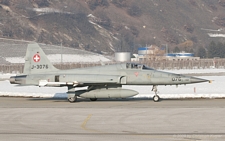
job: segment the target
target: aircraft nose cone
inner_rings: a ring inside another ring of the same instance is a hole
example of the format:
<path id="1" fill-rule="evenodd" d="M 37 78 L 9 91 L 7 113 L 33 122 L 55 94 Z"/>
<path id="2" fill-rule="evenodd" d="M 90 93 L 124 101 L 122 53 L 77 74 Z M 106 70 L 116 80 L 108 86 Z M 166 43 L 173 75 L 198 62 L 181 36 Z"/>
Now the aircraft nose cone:
<path id="1" fill-rule="evenodd" d="M 195 77 L 191 77 L 190 80 L 191 83 L 198 83 L 205 82 L 209 82 L 209 80 L 199 78 Z"/>

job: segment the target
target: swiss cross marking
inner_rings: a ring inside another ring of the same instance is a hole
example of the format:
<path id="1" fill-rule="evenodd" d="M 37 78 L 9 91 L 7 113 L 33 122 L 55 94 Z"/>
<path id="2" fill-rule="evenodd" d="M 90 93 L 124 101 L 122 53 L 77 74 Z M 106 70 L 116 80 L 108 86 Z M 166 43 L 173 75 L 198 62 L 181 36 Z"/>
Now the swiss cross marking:
<path id="1" fill-rule="evenodd" d="M 39 62 L 40 60 L 40 55 L 39 54 L 35 54 L 33 57 L 34 62 Z"/>

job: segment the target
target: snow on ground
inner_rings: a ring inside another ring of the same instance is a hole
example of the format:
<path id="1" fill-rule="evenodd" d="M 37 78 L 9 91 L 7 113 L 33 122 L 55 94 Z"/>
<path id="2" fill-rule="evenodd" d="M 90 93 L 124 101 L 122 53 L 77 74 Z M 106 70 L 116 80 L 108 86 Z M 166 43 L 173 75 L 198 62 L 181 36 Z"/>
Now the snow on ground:
<path id="1" fill-rule="evenodd" d="M 199 78 L 202 78 L 210 80 L 214 80 L 213 83 L 206 83 L 208 82 L 203 83 L 183 85 L 177 86 L 179 87 L 173 86 L 158 86 L 159 96 L 162 98 L 225 98 L 225 76 L 203 76 Z M 48 97 L 65 98 L 67 97 L 66 93 L 67 89 L 66 87 L 47 87 L 27 86 L 23 86 L 11 85 L 8 80 L 4 81 L 0 81 L 0 96 L 16 96 L 37 97 Z M 139 92 L 140 93 L 133 98 L 140 98 L 153 97 L 154 93 L 155 92 L 151 92 L 152 86 L 141 86 L 133 85 L 135 86 L 128 85 L 123 86 L 123 88 L 127 89 L 131 89 Z M 8 75 L 0 75 L 0 79 L 1 78 L 6 76 L 9 77 L 9 73 Z M 192 71 L 186 71 L 186 72 L 190 73 Z M 211 70 L 212 71 L 215 69 Z"/>
<path id="2" fill-rule="evenodd" d="M 24 57 L 6 57 L 5 60 L 11 63 L 25 63 L 25 61 Z"/>
<path id="3" fill-rule="evenodd" d="M 6 74 L 2 74 L 0 71 L 0 80 L 3 79 L 9 79 L 11 75 L 12 76 L 15 76 L 17 74 L 12 74 L 8 73 Z"/>
<path id="4" fill-rule="evenodd" d="M 209 33 L 207 34 L 211 37 L 223 37 L 224 39 L 225 35 L 225 34 L 219 34 Z"/>

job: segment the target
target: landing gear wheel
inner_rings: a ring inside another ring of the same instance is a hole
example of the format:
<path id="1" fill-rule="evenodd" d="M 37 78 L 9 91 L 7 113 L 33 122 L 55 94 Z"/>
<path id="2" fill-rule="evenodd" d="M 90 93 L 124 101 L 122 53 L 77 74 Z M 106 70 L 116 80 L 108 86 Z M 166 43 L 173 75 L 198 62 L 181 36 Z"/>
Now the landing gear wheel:
<path id="1" fill-rule="evenodd" d="M 77 101 L 77 96 L 73 96 L 75 97 L 69 97 L 68 100 L 70 103 L 73 103 Z"/>
<path id="2" fill-rule="evenodd" d="M 156 94 L 158 93 L 157 89 L 157 85 L 153 85 L 152 91 L 156 92 L 155 93 L 154 97 L 153 95 L 153 100 L 154 102 L 158 102 L 160 99 L 160 97 Z"/>
<path id="3" fill-rule="evenodd" d="M 160 99 L 161 98 L 157 95 L 155 95 L 154 94 L 153 99 L 154 102 L 158 102 Z"/>
<path id="4" fill-rule="evenodd" d="M 96 101 L 98 99 L 96 98 L 90 98 L 91 101 Z"/>

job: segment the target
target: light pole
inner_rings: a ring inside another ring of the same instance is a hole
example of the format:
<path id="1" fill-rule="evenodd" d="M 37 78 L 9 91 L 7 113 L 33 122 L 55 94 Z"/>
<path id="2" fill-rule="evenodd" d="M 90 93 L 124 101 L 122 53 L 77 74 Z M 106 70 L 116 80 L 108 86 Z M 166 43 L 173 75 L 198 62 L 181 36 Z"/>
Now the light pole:
<path id="1" fill-rule="evenodd" d="M 146 27 L 144 24 L 143 26 L 144 30 Z M 147 41 L 145 41 L 146 43 L 146 48 L 147 46 Z M 146 38 L 145 37 L 145 39 L 146 39 Z"/>

